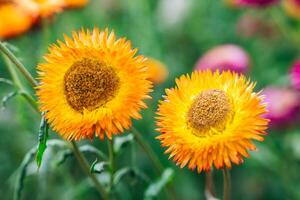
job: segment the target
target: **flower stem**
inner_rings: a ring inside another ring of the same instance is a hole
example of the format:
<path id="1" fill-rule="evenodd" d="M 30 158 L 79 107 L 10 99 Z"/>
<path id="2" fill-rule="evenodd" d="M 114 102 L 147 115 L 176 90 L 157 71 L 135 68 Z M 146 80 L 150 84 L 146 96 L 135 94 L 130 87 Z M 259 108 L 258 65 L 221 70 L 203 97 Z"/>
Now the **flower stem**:
<path id="1" fill-rule="evenodd" d="M 12 67 L 12 62 L 10 60 L 7 56 L 3 54 L 3 58 L 7 68 L 11 76 L 13 82 L 15 86 L 19 88 L 20 89 L 24 90 L 25 88 L 19 78 L 17 72 L 13 66 Z"/>
<path id="2" fill-rule="evenodd" d="M 16 57 L 4 44 L 1 40 L 0 43 L 0 51 L 4 53 L 11 61 L 11 62 L 15 64 L 15 65 L 20 71 L 23 75 L 29 82 L 33 87 L 36 87 L 38 85 L 36 81 L 27 70 L 25 67 Z"/>
<path id="3" fill-rule="evenodd" d="M 154 166 L 158 175 L 160 176 L 163 173 L 164 169 L 163 165 L 162 165 L 154 152 L 148 143 L 144 142 L 144 141 L 141 134 L 140 133 L 135 127 L 132 127 L 131 130 L 134 137 L 137 142 L 145 152 L 147 154 Z M 175 190 L 172 186 L 173 185 L 169 185 L 165 190 L 166 196 L 167 194 L 168 199 L 177 200 Z"/>
<path id="4" fill-rule="evenodd" d="M 224 187 L 224 191 L 223 194 L 224 198 L 222 199 L 226 200 L 230 200 L 230 197 L 231 183 L 229 170 L 225 167 L 223 170 Z"/>
<path id="5" fill-rule="evenodd" d="M 25 91 L 21 91 L 20 93 L 25 99 L 32 107 L 35 111 L 39 112 L 38 106 L 36 101 L 29 93 Z"/>
<path id="6" fill-rule="evenodd" d="M 87 175 L 91 178 L 95 185 L 98 191 L 102 196 L 104 200 L 109 200 L 108 194 L 107 193 L 101 185 L 93 173 L 90 172 L 89 166 L 84 156 L 79 150 L 77 145 L 75 142 L 71 142 L 74 153 L 78 161 Z M 8 59 L 13 63 L 14 63 L 21 73 L 29 82 L 34 89 L 38 85 L 34 78 L 32 76 L 27 70 L 25 67 L 10 50 L 6 47 L 2 41 L 0 41 L 0 52 L 7 56 Z M 14 69 L 11 71 L 12 68 L 9 68 L 10 71 L 17 87 L 18 87 L 23 90 L 25 88 L 19 79 L 17 74 Z M 36 104 L 36 103 L 33 97 L 29 94 L 25 92 L 25 99 L 29 101 L 32 104 Z M 39 112 L 36 105 L 35 107 L 37 112 Z"/>
<path id="7" fill-rule="evenodd" d="M 104 200 L 109 200 L 109 196 L 105 189 L 103 187 L 99 182 L 95 175 L 96 174 L 91 173 L 89 165 L 87 161 L 80 151 L 77 145 L 73 140 L 71 143 L 73 152 L 75 156 L 82 168 L 89 177 L 90 177 L 94 184 L 97 190 L 101 195 Z"/>
<path id="8" fill-rule="evenodd" d="M 213 169 L 212 167 L 210 171 L 206 172 L 205 177 L 205 193 L 206 199 L 215 199 L 216 195 L 214 186 L 213 177 Z"/>
<path id="9" fill-rule="evenodd" d="M 109 158 L 110 174 L 110 193 L 113 189 L 113 185 L 114 175 L 114 169 L 115 171 L 114 166 L 115 168 L 114 163 L 114 154 L 113 143 L 113 139 L 109 140 L 108 139 L 108 144 Z"/>
<path id="10" fill-rule="evenodd" d="M 159 160 L 149 145 L 150 144 L 145 143 L 139 131 L 134 127 L 132 127 L 131 129 L 132 131 L 133 136 L 134 134 L 135 139 L 137 142 L 145 152 L 148 156 L 153 164 L 155 168 L 157 173 L 160 175 L 161 175 L 163 171 L 163 167 Z"/>
<path id="11" fill-rule="evenodd" d="M 17 73 L 15 69 L 12 65 L 12 62 L 5 56 L 3 56 L 5 62 L 9 72 L 11 75 L 14 86 L 16 86 L 20 91 L 20 93 L 19 94 L 23 96 L 29 103 L 33 108 L 35 110 L 39 112 L 38 109 L 37 103 L 35 99 L 27 92 L 25 87 L 20 80 Z"/>

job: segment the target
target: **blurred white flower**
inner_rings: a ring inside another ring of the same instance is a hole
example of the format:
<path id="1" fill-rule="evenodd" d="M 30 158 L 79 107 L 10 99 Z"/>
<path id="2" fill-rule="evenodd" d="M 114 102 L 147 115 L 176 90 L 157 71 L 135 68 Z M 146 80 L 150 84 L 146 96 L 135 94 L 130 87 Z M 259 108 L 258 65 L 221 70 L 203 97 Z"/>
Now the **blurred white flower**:
<path id="1" fill-rule="evenodd" d="M 157 11 L 157 14 L 161 23 L 165 26 L 172 27 L 181 23 L 186 17 L 190 9 L 191 9 L 193 0 L 161 0 L 159 3 Z"/>

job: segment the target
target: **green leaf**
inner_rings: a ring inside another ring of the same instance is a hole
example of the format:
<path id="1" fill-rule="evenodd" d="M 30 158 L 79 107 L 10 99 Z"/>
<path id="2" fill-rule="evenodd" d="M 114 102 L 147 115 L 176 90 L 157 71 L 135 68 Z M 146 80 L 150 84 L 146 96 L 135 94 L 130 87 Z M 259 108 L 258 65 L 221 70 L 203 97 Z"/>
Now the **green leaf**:
<path id="1" fill-rule="evenodd" d="M 104 160 L 107 160 L 107 157 L 103 152 L 91 145 L 84 145 L 79 147 L 79 151 L 85 153 L 91 153 L 96 155 Z"/>
<path id="2" fill-rule="evenodd" d="M 109 165 L 108 162 L 98 162 L 98 159 L 96 159 L 91 166 L 90 171 L 92 173 L 97 173 L 99 174 L 105 171 Z"/>
<path id="3" fill-rule="evenodd" d="M 45 151 L 47 147 L 48 133 L 49 127 L 43 113 L 42 116 L 42 117 L 39 130 L 38 135 L 39 142 L 37 151 L 36 156 L 36 158 L 38 169 L 41 165 L 43 156 Z"/>
<path id="4" fill-rule="evenodd" d="M 161 177 L 156 181 L 148 186 L 147 190 L 146 190 L 144 195 L 145 199 L 149 200 L 155 198 L 153 197 L 157 197 L 158 195 L 167 184 L 173 179 L 174 175 L 174 170 L 170 168 L 166 168 Z"/>
<path id="5" fill-rule="evenodd" d="M 11 92 L 2 98 L 2 102 L 1 105 L 2 103 L 1 108 L 2 110 L 6 110 L 5 109 L 7 105 L 7 102 L 14 97 L 19 94 L 18 91 L 13 91 L 15 92 Z"/>
<path id="6" fill-rule="evenodd" d="M 113 184 L 116 185 L 126 176 L 129 175 L 130 177 L 135 179 L 138 178 L 141 180 L 142 180 L 147 183 L 151 182 L 150 181 L 149 177 L 148 177 L 140 171 L 137 169 L 127 167 L 125 168 L 119 169 L 119 170 L 115 172 L 114 177 Z"/>
<path id="7" fill-rule="evenodd" d="M 114 142 L 114 152 L 116 153 L 118 152 L 128 144 L 132 142 L 134 140 L 134 136 L 131 134 L 127 134 L 129 135 L 119 137 L 115 137 Z"/>
<path id="8" fill-rule="evenodd" d="M 73 155 L 73 152 L 69 149 L 65 149 L 67 150 L 63 150 L 59 152 L 59 155 L 57 161 L 55 163 L 56 166 L 59 166 L 63 164 L 67 159 Z"/>
<path id="9" fill-rule="evenodd" d="M 26 177 L 26 174 L 27 168 L 29 165 L 34 159 L 35 154 L 36 150 L 36 147 L 34 147 L 26 154 L 19 168 L 19 171 L 17 179 L 16 186 L 14 192 L 14 199 L 17 200 L 21 199 L 21 194 L 24 187 L 24 181 Z"/>
<path id="10" fill-rule="evenodd" d="M 103 152 L 96 148 L 91 145 L 84 145 L 79 147 L 79 151 L 83 153 L 90 153 L 95 155 L 99 158 L 104 159 L 102 160 L 107 160 L 107 157 Z M 60 151 L 60 153 L 56 162 L 56 166 L 58 166 L 64 163 L 69 157 L 73 156 L 73 152 L 69 149 L 65 149 L 67 150 Z M 50 142 L 49 140 L 48 145 Z"/>
<path id="11" fill-rule="evenodd" d="M 0 83 L 2 83 L 13 86 L 14 85 L 13 82 L 9 80 L 4 78 L 0 78 Z"/>

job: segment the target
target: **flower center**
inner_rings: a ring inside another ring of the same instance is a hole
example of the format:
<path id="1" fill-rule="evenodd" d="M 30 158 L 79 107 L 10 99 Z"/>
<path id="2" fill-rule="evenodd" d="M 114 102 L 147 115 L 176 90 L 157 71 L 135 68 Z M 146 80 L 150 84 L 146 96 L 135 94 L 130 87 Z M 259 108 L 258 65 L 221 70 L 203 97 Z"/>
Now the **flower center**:
<path id="1" fill-rule="evenodd" d="M 108 66 L 101 62 L 96 60 L 85 58 L 76 62 L 69 68 L 64 77 L 64 89 L 66 98 L 70 106 L 77 111 L 82 112 L 84 108 L 90 111 L 102 106 L 109 101 L 114 97 L 118 89 L 120 84 L 120 80 L 116 73 L 112 67 Z"/>
<path id="2" fill-rule="evenodd" d="M 225 128 L 225 124 L 231 110 L 230 100 L 229 99 L 225 92 L 220 90 L 215 89 L 213 90 L 209 90 L 201 92 L 195 99 L 190 109 L 189 109 L 187 117 L 189 125 L 196 130 L 197 134 L 203 135 L 204 132 L 208 131 L 212 128 L 215 128 L 217 130 L 221 130 Z"/>
<path id="3" fill-rule="evenodd" d="M 2 4 L 11 3 L 14 1 L 10 0 L 0 0 L 0 6 Z"/>

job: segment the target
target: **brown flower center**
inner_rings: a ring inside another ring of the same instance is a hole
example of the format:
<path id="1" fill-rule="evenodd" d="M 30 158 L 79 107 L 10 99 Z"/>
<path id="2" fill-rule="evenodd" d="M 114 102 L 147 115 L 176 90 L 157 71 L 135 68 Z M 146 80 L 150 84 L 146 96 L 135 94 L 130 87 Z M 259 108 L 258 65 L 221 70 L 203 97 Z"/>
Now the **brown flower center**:
<path id="1" fill-rule="evenodd" d="M 85 58 L 81 60 L 76 62 L 69 68 L 64 77 L 64 89 L 67 101 L 71 107 L 77 111 L 82 112 L 84 108 L 91 111 L 103 105 L 112 99 L 115 95 L 118 89 L 120 84 L 120 80 L 113 68 L 97 60 Z"/>
<path id="2" fill-rule="evenodd" d="M 216 90 L 209 90 L 201 92 L 195 99 L 191 107 L 188 112 L 187 119 L 188 119 L 188 123 L 191 127 L 195 129 L 198 134 L 207 131 L 212 128 L 219 129 L 223 129 L 225 126 L 226 120 L 229 115 L 231 111 L 231 107 L 229 99 L 225 92 L 220 90 L 214 89 Z"/>
<path id="3" fill-rule="evenodd" d="M 13 3 L 13 0 L 0 0 L 0 5 L 3 4 L 9 3 Z"/>

